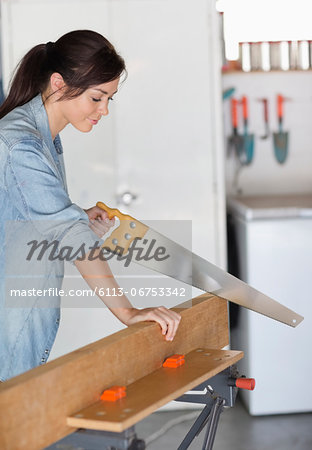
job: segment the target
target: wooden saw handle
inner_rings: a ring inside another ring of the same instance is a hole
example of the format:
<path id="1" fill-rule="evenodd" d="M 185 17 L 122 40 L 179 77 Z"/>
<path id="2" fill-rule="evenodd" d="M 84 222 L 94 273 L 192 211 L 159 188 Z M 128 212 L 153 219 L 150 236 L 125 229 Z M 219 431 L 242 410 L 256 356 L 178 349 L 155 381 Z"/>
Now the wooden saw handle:
<path id="1" fill-rule="evenodd" d="M 104 242 L 103 247 L 108 248 L 113 252 L 123 255 L 126 254 L 130 246 L 135 238 L 143 238 L 149 228 L 149 227 L 140 222 L 131 216 L 121 213 L 118 209 L 114 209 L 109 207 L 102 202 L 98 201 L 96 205 L 107 212 L 109 219 L 116 217 L 121 221 L 119 225 Z"/>

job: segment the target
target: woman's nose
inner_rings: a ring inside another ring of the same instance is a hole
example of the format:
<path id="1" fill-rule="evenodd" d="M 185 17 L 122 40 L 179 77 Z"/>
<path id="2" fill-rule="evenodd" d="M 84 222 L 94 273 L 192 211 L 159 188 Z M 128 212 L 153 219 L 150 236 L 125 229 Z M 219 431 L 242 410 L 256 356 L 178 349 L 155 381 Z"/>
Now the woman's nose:
<path id="1" fill-rule="evenodd" d="M 107 102 L 103 102 L 99 107 L 99 111 L 101 115 L 105 116 L 109 114 L 108 105 L 108 100 Z"/>

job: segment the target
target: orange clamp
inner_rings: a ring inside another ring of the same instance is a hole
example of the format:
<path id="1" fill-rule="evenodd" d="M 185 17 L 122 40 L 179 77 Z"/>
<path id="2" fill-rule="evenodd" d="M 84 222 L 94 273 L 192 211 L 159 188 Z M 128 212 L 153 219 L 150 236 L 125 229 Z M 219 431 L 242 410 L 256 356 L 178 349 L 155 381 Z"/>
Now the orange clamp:
<path id="1" fill-rule="evenodd" d="M 126 396 L 126 387 L 124 386 L 113 386 L 103 391 L 101 396 L 100 399 L 104 401 L 115 401 L 121 398 Z"/>
<path id="2" fill-rule="evenodd" d="M 181 354 L 174 354 L 166 359 L 163 364 L 163 367 L 176 368 L 182 366 L 185 362 L 185 356 Z"/>

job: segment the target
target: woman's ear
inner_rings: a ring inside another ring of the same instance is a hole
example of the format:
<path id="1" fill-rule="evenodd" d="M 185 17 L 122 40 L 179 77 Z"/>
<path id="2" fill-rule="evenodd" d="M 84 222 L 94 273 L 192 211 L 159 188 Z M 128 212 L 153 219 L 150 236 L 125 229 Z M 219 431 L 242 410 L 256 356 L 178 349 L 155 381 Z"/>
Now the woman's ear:
<path id="1" fill-rule="evenodd" d="M 55 72 L 50 77 L 50 86 L 53 94 L 59 91 L 61 92 L 64 88 L 65 87 L 65 83 L 62 76 L 59 73 Z"/>

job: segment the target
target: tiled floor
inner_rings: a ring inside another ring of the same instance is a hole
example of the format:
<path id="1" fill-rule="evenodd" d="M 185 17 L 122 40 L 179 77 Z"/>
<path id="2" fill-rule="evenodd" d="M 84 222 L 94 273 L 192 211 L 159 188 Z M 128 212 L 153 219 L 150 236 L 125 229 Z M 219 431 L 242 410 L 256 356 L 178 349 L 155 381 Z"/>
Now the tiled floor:
<path id="1" fill-rule="evenodd" d="M 312 450 L 312 414 L 303 414 L 251 417 L 238 399 L 234 407 L 226 409 L 221 415 L 213 450 Z M 156 412 L 136 425 L 137 434 L 139 438 L 146 439 L 162 427 L 172 419 L 180 417 L 191 412 L 191 410 L 183 411 Z M 162 436 L 148 445 L 147 450 L 176 450 L 193 423 L 196 419 L 193 419 L 175 426 Z M 201 449 L 204 436 L 204 430 L 200 436 L 196 438 L 190 447 L 190 450 L 197 450 Z M 195 411 L 196 416 L 201 411 Z"/>

